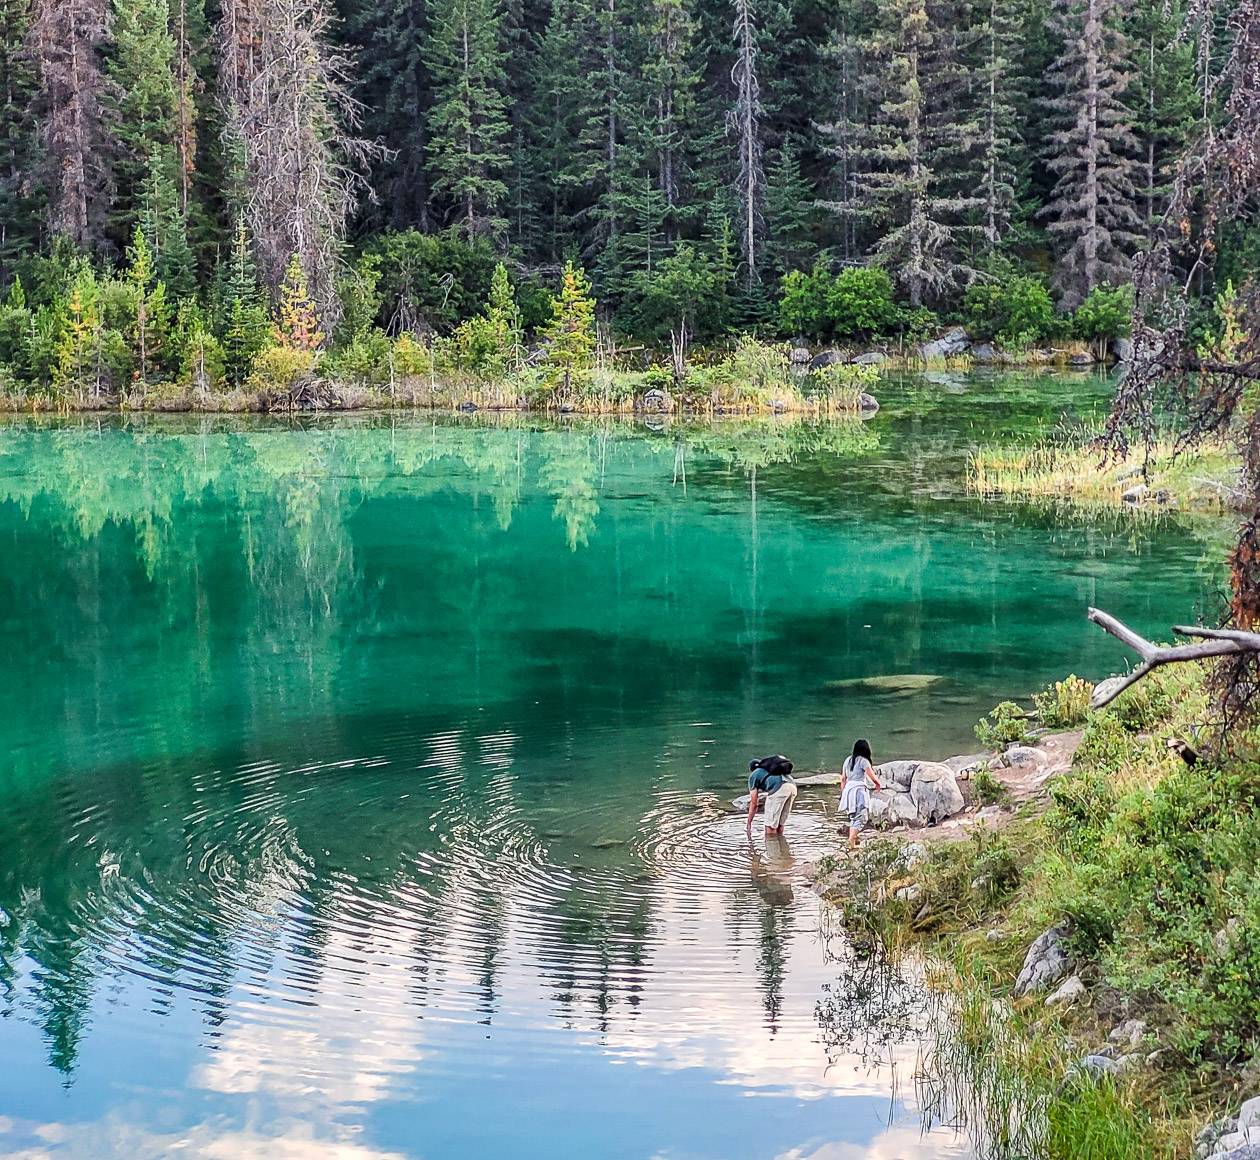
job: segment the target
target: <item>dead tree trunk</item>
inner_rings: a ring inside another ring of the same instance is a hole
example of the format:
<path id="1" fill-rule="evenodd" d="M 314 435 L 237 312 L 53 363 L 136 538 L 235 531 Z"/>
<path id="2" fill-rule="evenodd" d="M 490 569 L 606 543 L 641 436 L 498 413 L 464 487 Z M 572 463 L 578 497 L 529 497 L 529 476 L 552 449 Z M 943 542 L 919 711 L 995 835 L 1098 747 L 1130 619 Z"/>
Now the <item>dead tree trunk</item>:
<path id="1" fill-rule="evenodd" d="M 1175 626 L 1173 631 L 1182 636 L 1202 638 L 1199 643 L 1173 646 L 1159 646 L 1149 641 L 1109 614 L 1091 607 L 1087 614 L 1089 620 L 1137 652 L 1142 659 L 1140 664 L 1124 677 L 1102 683 L 1097 687 L 1091 700 L 1093 709 L 1099 709 L 1110 703 L 1124 691 L 1138 682 L 1154 669 L 1165 664 L 1260 652 L 1260 633 L 1231 629 L 1212 629 L 1188 626 Z"/>

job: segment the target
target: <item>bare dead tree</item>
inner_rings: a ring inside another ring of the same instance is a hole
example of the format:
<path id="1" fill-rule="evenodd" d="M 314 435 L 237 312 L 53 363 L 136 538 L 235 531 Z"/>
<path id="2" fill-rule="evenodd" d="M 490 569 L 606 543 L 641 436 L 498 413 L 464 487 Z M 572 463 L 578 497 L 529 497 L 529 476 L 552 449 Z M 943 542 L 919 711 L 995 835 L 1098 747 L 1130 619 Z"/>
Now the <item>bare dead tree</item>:
<path id="1" fill-rule="evenodd" d="M 335 288 L 347 222 L 361 197 L 369 193 L 363 171 L 378 147 L 354 135 L 360 121 L 360 106 L 350 94 L 349 60 L 332 46 L 333 14 L 326 0 L 230 0 L 224 5 L 219 28 L 220 69 L 229 153 L 236 158 L 244 216 L 254 242 L 260 274 L 270 289 L 278 288 L 292 255 L 299 256 L 325 330 L 330 330 L 340 312 Z"/>
<path id="2" fill-rule="evenodd" d="M 735 0 L 736 16 L 734 27 L 737 53 L 731 76 L 735 91 L 735 103 L 727 118 L 728 133 L 735 138 L 738 156 L 736 190 L 740 206 L 740 241 L 746 287 L 751 288 L 759 279 L 759 248 L 764 229 L 764 203 L 766 184 L 763 159 L 762 119 L 764 115 L 757 71 L 757 53 L 756 32 L 751 9 L 751 0 Z"/>
<path id="3" fill-rule="evenodd" d="M 1260 0 L 1238 0 L 1229 17 L 1229 52 L 1216 74 L 1202 77 L 1206 111 L 1200 134 L 1175 171 L 1170 207 L 1152 245 L 1136 262 L 1132 360 L 1127 374 L 1118 389 L 1105 436 L 1112 452 L 1126 452 L 1135 435 L 1149 450 L 1161 418 L 1172 416 L 1181 422 L 1180 442 L 1183 447 L 1208 437 L 1236 439 L 1243 458 L 1238 488 L 1244 512 L 1236 545 L 1229 557 L 1230 599 L 1225 629 L 1178 629 L 1180 633 L 1208 638 L 1216 646 L 1201 655 L 1224 658 L 1214 674 L 1224 728 L 1251 710 L 1260 689 L 1256 628 L 1260 621 L 1260 412 L 1248 398 L 1260 380 L 1260 285 L 1252 278 L 1226 305 L 1228 316 L 1216 341 L 1205 346 L 1190 330 L 1190 308 L 1194 292 L 1208 280 L 1221 234 L 1253 221 L 1260 208 Z M 1188 28 L 1201 30 L 1214 25 L 1213 0 L 1193 0 Z M 1220 113 L 1212 115 L 1211 101 L 1220 101 Z M 1142 653 L 1145 671 L 1156 666 Z"/>
<path id="4" fill-rule="evenodd" d="M 50 230 L 88 248 L 99 246 L 104 239 L 113 192 L 108 150 L 110 141 L 104 97 L 110 85 L 102 69 L 100 47 L 109 32 L 110 0 L 34 0 L 26 44 L 40 78 L 37 111 L 41 144 L 44 152 L 44 178 L 48 196 L 47 222 Z"/>

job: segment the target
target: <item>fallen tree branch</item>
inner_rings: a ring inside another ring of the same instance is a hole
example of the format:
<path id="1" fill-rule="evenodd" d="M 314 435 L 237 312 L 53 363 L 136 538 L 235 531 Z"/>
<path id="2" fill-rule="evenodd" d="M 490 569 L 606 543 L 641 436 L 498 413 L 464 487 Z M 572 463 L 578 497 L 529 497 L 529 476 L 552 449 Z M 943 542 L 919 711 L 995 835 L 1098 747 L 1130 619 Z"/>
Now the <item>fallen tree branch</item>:
<path id="1" fill-rule="evenodd" d="M 1094 709 L 1102 708 L 1157 667 L 1167 664 L 1252 652 L 1260 653 L 1260 633 L 1231 629 L 1213 629 L 1190 626 L 1175 626 L 1174 630 L 1178 635 L 1202 638 L 1199 643 L 1171 646 L 1155 645 L 1106 612 L 1091 607 L 1087 612 L 1088 619 L 1138 653 L 1142 662 L 1126 676 L 1100 683 L 1090 701 Z"/>

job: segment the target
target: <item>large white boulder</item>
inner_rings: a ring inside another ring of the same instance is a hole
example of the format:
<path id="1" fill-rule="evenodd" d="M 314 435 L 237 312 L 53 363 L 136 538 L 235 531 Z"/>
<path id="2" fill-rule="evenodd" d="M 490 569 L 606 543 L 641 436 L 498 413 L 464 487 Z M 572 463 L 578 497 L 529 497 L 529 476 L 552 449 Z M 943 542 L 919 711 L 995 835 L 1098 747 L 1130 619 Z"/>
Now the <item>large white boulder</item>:
<path id="1" fill-rule="evenodd" d="M 965 802 L 954 772 L 946 764 L 934 762 L 921 762 L 915 770 L 909 791 L 920 823 L 927 825 L 939 823 L 961 812 L 964 808 Z"/>

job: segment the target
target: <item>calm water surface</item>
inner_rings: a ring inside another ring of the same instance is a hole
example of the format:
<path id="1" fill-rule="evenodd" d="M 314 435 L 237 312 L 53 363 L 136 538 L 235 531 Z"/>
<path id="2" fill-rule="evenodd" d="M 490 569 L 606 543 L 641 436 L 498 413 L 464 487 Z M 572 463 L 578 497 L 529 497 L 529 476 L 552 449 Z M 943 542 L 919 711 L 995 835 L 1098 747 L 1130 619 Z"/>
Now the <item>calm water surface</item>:
<path id="1" fill-rule="evenodd" d="M 968 1154 L 949 1129 L 924 1130 L 913 1074 L 922 1031 L 916 985 L 871 977 L 801 883 L 798 866 L 836 841 L 823 795 L 805 796 L 785 844 L 748 843 L 731 807 L 749 756 L 784 750 L 803 768 L 835 767 L 855 732 L 870 736 L 879 756 L 941 756 L 971 747 L 970 726 L 992 703 L 1072 671 L 1098 677 L 1123 658 L 1082 616 L 1094 601 L 1154 633 L 1216 607 L 1218 532 L 1200 525 L 1103 523 L 965 496 L 962 468 L 975 441 L 1034 431 L 1097 409 L 1107 389 L 1100 381 L 932 376 L 883 386 L 886 409 L 869 423 L 820 427 L 784 422 L 705 428 L 362 416 L 292 425 L 243 419 L 11 421 L 0 434 L 0 1156 L 266 1157 L 270 1160 L 502 1157 L 886 1160 Z M 898 673 L 941 678 L 913 695 L 835 687 L 835 682 Z"/>

